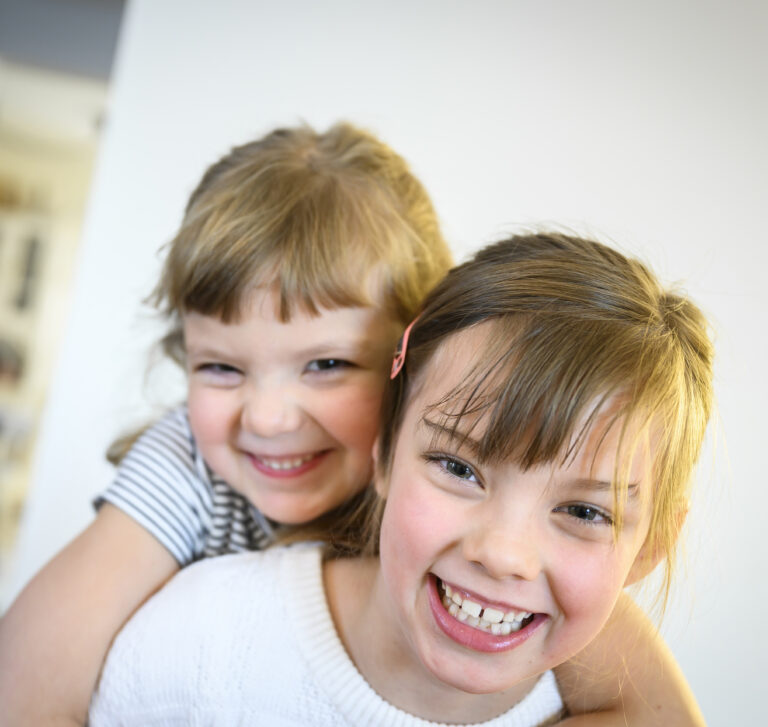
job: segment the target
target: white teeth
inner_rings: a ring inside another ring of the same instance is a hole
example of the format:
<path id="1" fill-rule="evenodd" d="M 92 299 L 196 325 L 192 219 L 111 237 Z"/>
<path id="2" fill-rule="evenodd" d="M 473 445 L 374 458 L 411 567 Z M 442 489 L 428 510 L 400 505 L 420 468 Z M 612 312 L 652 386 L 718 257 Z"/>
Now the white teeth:
<path id="1" fill-rule="evenodd" d="M 479 617 L 482 611 L 481 605 L 468 599 L 464 599 L 460 606 L 463 611 L 467 612 L 470 616 L 475 617 Z"/>
<path id="2" fill-rule="evenodd" d="M 258 457 L 259 461 L 268 468 L 279 471 L 284 470 L 288 470 L 296 468 L 311 460 L 314 456 L 313 454 L 295 458 L 288 460 L 277 460 Z"/>
<path id="3" fill-rule="evenodd" d="M 522 611 L 518 612 L 511 611 L 504 615 L 503 622 L 520 622 L 533 615 L 529 612 Z"/>
<path id="4" fill-rule="evenodd" d="M 487 621 L 493 624 L 501 623 L 503 618 L 505 614 L 501 611 L 495 609 L 489 608 L 485 608 L 483 614 L 483 618 Z"/>
<path id="5" fill-rule="evenodd" d="M 456 591 L 441 581 L 441 588 L 443 592 L 442 603 L 452 616 L 478 629 L 498 635 L 507 635 L 521 629 L 523 621 L 531 617 L 532 613 L 524 611 L 511 611 L 506 613 L 490 607 L 484 609 L 481 605 L 469 599 L 465 599 Z"/>

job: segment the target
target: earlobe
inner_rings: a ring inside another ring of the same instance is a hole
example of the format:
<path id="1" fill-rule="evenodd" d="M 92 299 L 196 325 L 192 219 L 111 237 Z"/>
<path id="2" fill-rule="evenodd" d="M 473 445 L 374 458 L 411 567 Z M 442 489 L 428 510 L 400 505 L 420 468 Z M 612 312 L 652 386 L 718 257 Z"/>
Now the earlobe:
<path id="1" fill-rule="evenodd" d="M 629 586 L 641 580 L 651 573 L 657 566 L 664 556 L 663 548 L 659 545 L 655 547 L 650 547 L 650 543 L 646 543 L 641 549 L 637 555 L 632 565 L 625 581 L 624 586 Z"/>
<path id="2" fill-rule="evenodd" d="M 374 488 L 379 497 L 385 500 L 387 495 L 388 489 L 386 479 L 377 473 L 374 477 Z"/>
<path id="3" fill-rule="evenodd" d="M 373 467 L 373 481 L 374 489 L 380 497 L 385 498 L 387 493 L 387 484 L 386 479 L 382 474 L 380 468 L 379 443 L 379 438 L 377 437 L 374 443 L 372 451 Z"/>
<path id="4" fill-rule="evenodd" d="M 625 581 L 624 585 L 628 586 L 641 580 L 651 573 L 666 555 L 666 550 L 657 538 L 655 543 L 651 543 L 647 537 L 646 541 L 638 553 Z M 678 511 L 674 518 L 674 531 L 671 535 L 670 542 L 670 547 L 674 545 L 678 537 L 687 517 L 689 506 L 687 505 Z"/>

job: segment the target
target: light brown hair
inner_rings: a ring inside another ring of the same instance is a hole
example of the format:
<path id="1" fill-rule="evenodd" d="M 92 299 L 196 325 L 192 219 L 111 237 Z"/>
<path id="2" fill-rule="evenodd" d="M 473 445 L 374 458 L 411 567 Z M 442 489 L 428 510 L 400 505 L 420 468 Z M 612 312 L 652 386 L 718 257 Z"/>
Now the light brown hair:
<path id="1" fill-rule="evenodd" d="M 259 140 L 237 147 L 207 170 L 190 198 L 180 229 L 171 241 L 160 280 L 150 300 L 170 318 L 172 326 L 163 346 L 176 361 L 184 357 L 180 318 L 186 311 L 219 316 L 225 323 L 238 318 L 249 293 L 257 286 L 274 286 L 279 295 L 281 320 L 288 321 L 296 305 L 313 314 L 320 308 L 371 305 L 380 307 L 405 326 L 427 293 L 452 265 L 450 251 L 442 236 L 430 198 L 403 158 L 374 136 L 347 123 L 338 123 L 322 134 L 306 126 L 277 129 Z"/>

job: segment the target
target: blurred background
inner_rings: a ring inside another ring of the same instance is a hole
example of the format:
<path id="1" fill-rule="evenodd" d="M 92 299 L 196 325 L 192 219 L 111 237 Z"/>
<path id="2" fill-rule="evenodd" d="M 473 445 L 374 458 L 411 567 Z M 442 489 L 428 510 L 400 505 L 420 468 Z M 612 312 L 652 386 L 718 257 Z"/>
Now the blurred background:
<path id="1" fill-rule="evenodd" d="M 233 145 L 261 135 L 275 126 L 308 122 L 321 130 L 341 117 L 370 129 L 404 155 L 431 194 L 457 258 L 522 225 L 554 224 L 598 237 L 647 260 L 666 282 L 681 282 L 713 320 L 718 351 L 716 378 L 719 414 L 705 452 L 687 529 L 682 569 L 662 629 L 712 725 L 755 723 L 764 715 L 762 657 L 768 646 L 765 524 L 763 514 L 767 396 L 765 384 L 768 245 L 764 218 L 768 189 L 768 4 L 761 0 L 649 0 L 637 4 L 606 0 L 475 0 L 324 1 L 198 0 L 0 0 L 0 594 L 4 607 L 38 568 L 91 519 L 90 500 L 113 475 L 102 454 L 115 436 L 152 418 L 183 396 L 183 380 L 171 367 L 147 371 L 148 355 L 162 328 L 141 302 L 153 287 L 161 260 L 157 252 L 173 235 L 188 196 L 205 168 Z"/>
<path id="2" fill-rule="evenodd" d="M 123 0 L 0 0 L 0 586 L 7 581 L 9 560 L 29 482 L 34 444 L 52 371 L 71 299 L 74 268 L 91 176 L 107 102 L 109 80 L 123 9 Z"/>

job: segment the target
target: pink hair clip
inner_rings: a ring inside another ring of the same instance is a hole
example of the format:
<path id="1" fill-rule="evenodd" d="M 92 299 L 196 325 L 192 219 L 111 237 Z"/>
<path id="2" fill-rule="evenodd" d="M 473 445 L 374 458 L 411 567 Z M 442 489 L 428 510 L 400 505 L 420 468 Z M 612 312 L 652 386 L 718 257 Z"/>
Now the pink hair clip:
<path id="1" fill-rule="evenodd" d="M 409 336 L 412 328 L 418 319 L 418 315 L 406 328 L 402 336 L 394 357 L 392 364 L 390 379 L 394 380 L 401 370 L 404 364 Z"/>

